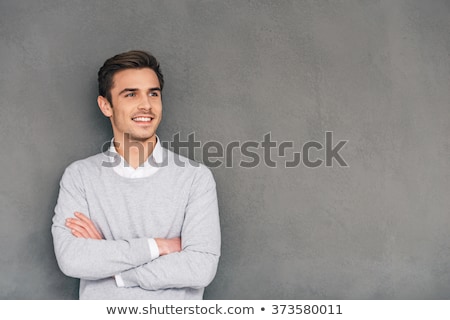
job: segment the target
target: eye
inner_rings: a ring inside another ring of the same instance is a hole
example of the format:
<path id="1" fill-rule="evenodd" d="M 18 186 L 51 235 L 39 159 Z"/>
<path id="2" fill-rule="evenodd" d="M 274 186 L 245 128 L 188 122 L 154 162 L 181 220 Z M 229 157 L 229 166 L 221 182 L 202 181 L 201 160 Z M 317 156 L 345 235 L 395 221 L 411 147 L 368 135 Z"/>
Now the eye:
<path id="1" fill-rule="evenodd" d="M 127 97 L 135 97 L 136 95 L 136 93 L 132 92 L 128 93 L 124 96 Z"/>
<path id="2" fill-rule="evenodd" d="M 149 96 L 154 97 L 158 97 L 159 96 L 159 92 L 157 91 L 152 91 L 154 92 L 151 92 L 150 91 Z"/>

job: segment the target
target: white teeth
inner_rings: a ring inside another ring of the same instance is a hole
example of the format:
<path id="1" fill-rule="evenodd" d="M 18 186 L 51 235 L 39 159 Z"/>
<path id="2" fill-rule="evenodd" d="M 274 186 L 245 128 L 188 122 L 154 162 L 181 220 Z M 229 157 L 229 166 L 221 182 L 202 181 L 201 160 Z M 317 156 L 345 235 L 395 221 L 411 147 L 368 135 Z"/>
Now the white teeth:
<path id="1" fill-rule="evenodd" d="M 151 121 L 151 118 L 143 117 L 137 117 L 132 119 L 135 121 Z"/>

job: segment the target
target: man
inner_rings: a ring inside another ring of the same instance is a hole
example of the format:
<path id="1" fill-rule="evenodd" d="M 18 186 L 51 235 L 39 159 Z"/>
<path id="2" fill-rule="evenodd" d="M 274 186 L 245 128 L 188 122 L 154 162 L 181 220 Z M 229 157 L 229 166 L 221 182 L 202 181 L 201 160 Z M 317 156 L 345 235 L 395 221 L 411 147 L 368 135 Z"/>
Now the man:
<path id="1" fill-rule="evenodd" d="M 61 270 L 68 276 L 80 278 L 80 299 L 203 299 L 204 288 L 213 280 L 216 273 L 220 252 L 220 230 L 215 182 L 210 170 L 205 166 L 178 155 L 162 147 L 156 133 L 162 114 L 162 102 L 161 98 L 164 82 L 158 61 L 150 54 L 142 51 L 130 51 L 115 56 L 107 60 L 98 72 L 99 95 L 97 101 L 101 112 L 110 119 L 114 136 L 108 154 L 101 153 L 73 163 L 67 167 L 62 178 L 52 228 L 56 257 Z"/>

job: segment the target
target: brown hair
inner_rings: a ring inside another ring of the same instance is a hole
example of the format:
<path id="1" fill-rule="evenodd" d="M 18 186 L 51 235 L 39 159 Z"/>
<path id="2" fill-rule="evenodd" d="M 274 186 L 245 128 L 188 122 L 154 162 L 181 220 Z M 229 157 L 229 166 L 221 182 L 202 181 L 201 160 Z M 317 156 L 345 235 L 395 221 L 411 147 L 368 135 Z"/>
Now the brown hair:
<path id="1" fill-rule="evenodd" d="M 159 63 L 151 53 L 145 51 L 134 50 L 118 54 L 108 59 L 98 71 L 98 85 L 99 95 L 105 97 L 111 104 L 111 93 L 110 93 L 113 83 L 113 75 L 119 71 L 127 69 L 132 69 L 151 68 L 156 74 L 160 84 L 160 89 L 163 90 L 164 82 L 163 75 L 161 72 Z"/>

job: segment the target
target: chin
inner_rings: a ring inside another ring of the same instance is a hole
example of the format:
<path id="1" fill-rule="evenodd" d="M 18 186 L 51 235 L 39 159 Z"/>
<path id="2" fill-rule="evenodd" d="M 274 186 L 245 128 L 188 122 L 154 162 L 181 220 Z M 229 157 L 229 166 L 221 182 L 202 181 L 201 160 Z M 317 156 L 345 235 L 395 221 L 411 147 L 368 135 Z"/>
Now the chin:
<path id="1" fill-rule="evenodd" d="M 144 142 L 154 137 L 155 135 L 156 134 L 146 135 L 135 135 L 131 134 L 130 136 L 130 140 L 141 141 L 139 142 Z"/>

